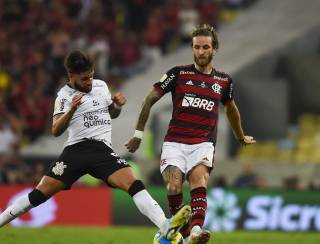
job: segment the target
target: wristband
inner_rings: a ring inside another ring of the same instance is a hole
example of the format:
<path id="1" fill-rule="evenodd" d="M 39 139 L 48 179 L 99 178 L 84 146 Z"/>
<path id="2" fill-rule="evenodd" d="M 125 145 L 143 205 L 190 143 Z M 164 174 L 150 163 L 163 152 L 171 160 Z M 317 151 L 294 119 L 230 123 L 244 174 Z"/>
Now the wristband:
<path id="1" fill-rule="evenodd" d="M 139 130 L 135 130 L 134 135 L 133 137 L 137 138 L 142 139 L 143 135 L 144 132 Z"/>

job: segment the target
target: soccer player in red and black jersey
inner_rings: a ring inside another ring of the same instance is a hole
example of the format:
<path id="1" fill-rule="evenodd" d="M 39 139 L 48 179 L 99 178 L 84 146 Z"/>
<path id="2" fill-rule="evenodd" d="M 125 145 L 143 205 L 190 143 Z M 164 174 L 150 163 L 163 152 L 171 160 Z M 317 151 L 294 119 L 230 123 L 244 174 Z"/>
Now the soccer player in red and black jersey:
<path id="1" fill-rule="evenodd" d="M 173 105 L 172 118 L 163 144 L 160 165 L 160 169 L 167 187 L 170 211 L 173 215 L 184 205 L 182 191 L 182 185 L 185 179 L 189 182 L 191 197 L 192 217 L 190 225 L 182 229 L 182 235 L 191 243 L 207 243 L 210 238 L 210 232 L 202 229 L 204 222 L 207 205 L 207 186 L 210 172 L 213 166 L 213 157 L 216 140 L 219 105 L 221 102 L 236 138 L 243 145 L 256 143 L 252 136 L 246 136 L 242 129 L 239 111 L 233 98 L 233 84 L 230 76 L 213 68 L 212 60 L 218 49 L 219 45 L 217 35 L 213 27 L 206 24 L 195 26 L 192 36 L 192 49 L 194 60 L 193 64 L 182 66 L 177 66 L 171 69 L 154 85 L 152 90 L 145 99 L 139 116 L 134 135 L 126 145 L 129 152 L 135 152 L 140 145 L 146 123 L 148 119 L 151 107 L 166 93 L 171 92 Z"/>

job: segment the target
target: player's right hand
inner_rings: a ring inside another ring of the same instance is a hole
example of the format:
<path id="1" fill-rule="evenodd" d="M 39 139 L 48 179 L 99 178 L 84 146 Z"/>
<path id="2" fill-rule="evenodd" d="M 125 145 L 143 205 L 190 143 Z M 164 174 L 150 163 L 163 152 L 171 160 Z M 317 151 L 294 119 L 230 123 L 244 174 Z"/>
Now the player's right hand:
<path id="1" fill-rule="evenodd" d="M 80 93 L 82 94 L 75 95 L 72 99 L 71 110 L 74 111 L 80 106 L 82 97 L 86 94 L 84 93 Z"/>
<path id="2" fill-rule="evenodd" d="M 249 136 L 245 135 L 243 139 L 239 140 L 239 141 L 242 146 L 250 145 L 251 144 L 255 144 L 256 142 L 256 140 L 251 136 Z"/>
<path id="3" fill-rule="evenodd" d="M 139 138 L 134 137 L 130 139 L 126 145 L 125 143 L 125 145 L 129 152 L 133 153 L 139 148 L 141 141 L 141 139 Z"/>

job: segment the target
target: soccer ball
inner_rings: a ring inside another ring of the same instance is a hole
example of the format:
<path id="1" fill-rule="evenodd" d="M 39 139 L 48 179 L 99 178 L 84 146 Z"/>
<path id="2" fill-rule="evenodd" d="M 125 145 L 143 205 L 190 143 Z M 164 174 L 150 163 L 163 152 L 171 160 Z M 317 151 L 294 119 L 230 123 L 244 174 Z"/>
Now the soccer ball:
<path id="1" fill-rule="evenodd" d="M 169 240 L 162 236 L 160 231 L 158 231 L 155 236 L 153 242 L 153 244 L 182 244 L 184 243 L 182 235 L 179 233 L 177 233 L 177 235 L 175 239 L 173 240 Z"/>

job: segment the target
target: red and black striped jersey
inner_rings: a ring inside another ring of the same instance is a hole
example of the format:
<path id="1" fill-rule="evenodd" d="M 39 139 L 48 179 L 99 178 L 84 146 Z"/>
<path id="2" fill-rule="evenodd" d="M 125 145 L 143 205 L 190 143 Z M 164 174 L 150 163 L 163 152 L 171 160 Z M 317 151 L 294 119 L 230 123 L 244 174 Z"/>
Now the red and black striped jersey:
<path id="1" fill-rule="evenodd" d="M 167 141 L 189 144 L 195 144 L 203 142 L 216 142 L 218 115 L 218 107 L 220 102 L 224 105 L 233 100 L 232 78 L 227 74 L 214 69 L 210 74 L 205 74 L 198 71 L 193 64 L 184 66 L 177 66 L 169 70 L 158 82 L 154 84 L 154 88 L 162 95 L 171 91 L 172 96 L 173 108 L 172 116 L 167 133 L 164 140 Z"/>

